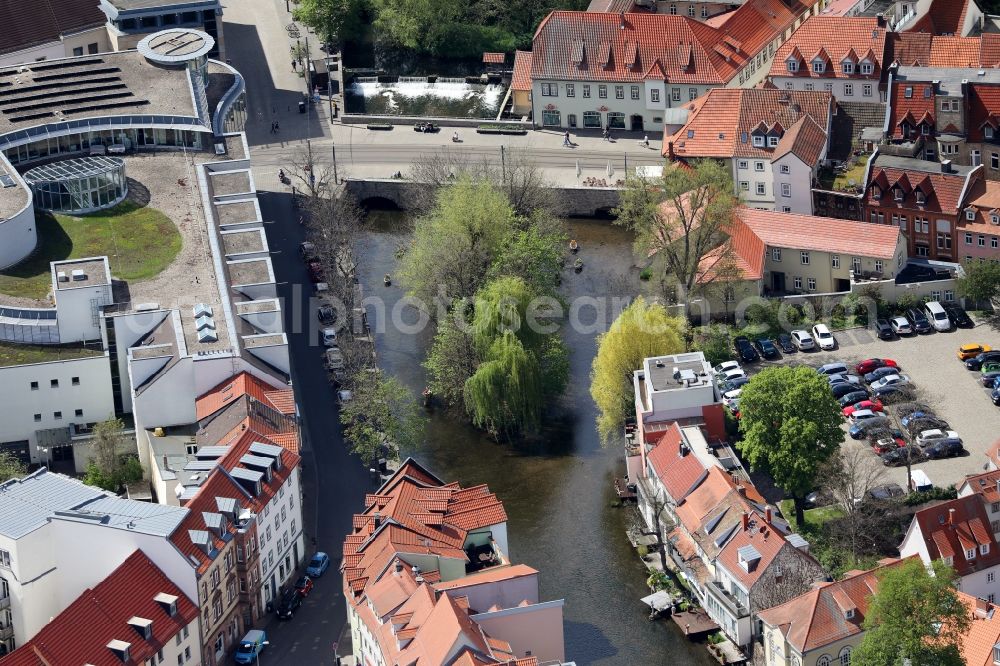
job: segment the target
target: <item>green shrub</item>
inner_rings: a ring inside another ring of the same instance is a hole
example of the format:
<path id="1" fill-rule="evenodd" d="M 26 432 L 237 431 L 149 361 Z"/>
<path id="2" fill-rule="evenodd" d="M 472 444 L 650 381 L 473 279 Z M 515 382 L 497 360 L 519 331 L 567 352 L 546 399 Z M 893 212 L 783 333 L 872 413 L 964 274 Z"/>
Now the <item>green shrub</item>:
<path id="1" fill-rule="evenodd" d="M 903 503 L 908 506 L 917 506 L 930 501 L 939 500 L 951 500 L 957 498 L 957 491 L 955 485 L 951 485 L 945 488 L 934 487 L 928 491 L 915 491 L 909 494 L 903 499 Z"/>
<path id="2" fill-rule="evenodd" d="M 709 644 L 716 645 L 720 644 L 726 640 L 724 636 L 721 631 L 717 631 L 708 635 L 707 639 Z"/>
<path id="3" fill-rule="evenodd" d="M 649 548 L 643 544 L 639 544 L 637 548 L 638 553 L 641 558 L 645 558 L 649 553 Z"/>
<path id="4" fill-rule="evenodd" d="M 641 271 L 639 276 L 641 280 L 645 281 L 649 281 L 652 277 L 652 272 L 651 268 L 647 267 Z"/>

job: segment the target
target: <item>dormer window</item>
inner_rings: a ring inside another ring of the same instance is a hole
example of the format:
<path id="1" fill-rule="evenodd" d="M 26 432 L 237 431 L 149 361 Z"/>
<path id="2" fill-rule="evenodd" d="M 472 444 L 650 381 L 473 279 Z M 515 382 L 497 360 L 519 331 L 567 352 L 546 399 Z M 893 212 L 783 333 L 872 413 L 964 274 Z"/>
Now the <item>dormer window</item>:
<path id="1" fill-rule="evenodd" d="M 992 140 L 994 137 L 994 131 L 992 127 L 987 126 L 984 130 L 984 135 L 986 139 Z"/>
<path id="2" fill-rule="evenodd" d="M 977 549 L 973 548 L 965 551 L 965 556 L 967 560 L 971 560 L 975 559 L 976 554 L 976 550 Z"/>
<path id="3" fill-rule="evenodd" d="M 135 629 L 139 636 L 145 640 L 148 640 L 152 638 L 152 621 L 138 616 L 134 616 L 126 622 Z"/>
<path id="4" fill-rule="evenodd" d="M 913 96 L 913 90 L 912 86 L 906 86 L 904 90 L 904 94 L 905 98 L 912 98 Z"/>
<path id="5" fill-rule="evenodd" d="M 996 225 L 1000 225 L 1000 215 L 995 214 L 991 214 L 991 222 Z"/>
<path id="6" fill-rule="evenodd" d="M 924 123 L 920 126 L 921 130 L 921 134 L 925 136 L 929 135 L 930 134 L 930 130 L 929 126 L 925 123 Z"/>
<path id="7" fill-rule="evenodd" d="M 847 609 L 844 613 L 845 619 L 850 620 L 852 620 L 855 616 L 855 610 L 853 609 Z"/>
<path id="8" fill-rule="evenodd" d="M 881 188 L 876 184 L 872 186 L 872 198 L 876 200 L 881 198 Z"/>
<path id="9" fill-rule="evenodd" d="M 765 147 L 765 137 L 758 135 L 753 135 L 753 145 L 756 147 Z"/>
<path id="10" fill-rule="evenodd" d="M 990 548 L 989 544 L 981 544 L 979 548 L 980 555 L 987 555 L 989 552 L 989 548 Z"/>
<path id="11" fill-rule="evenodd" d="M 786 62 L 788 72 L 797 72 L 799 67 L 799 62 L 795 59 L 791 59 Z"/>
<path id="12" fill-rule="evenodd" d="M 768 143 L 769 147 L 774 147 L 778 146 L 779 138 L 775 136 L 771 136 L 769 137 L 768 138 Z"/>
<path id="13" fill-rule="evenodd" d="M 895 201 L 902 201 L 904 197 L 904 194 L 902 189 L 897 186 L 894 190 L 894 197 Z"/>
<path id="14" fill-rule="evenodd" d="M 865 61 L 860 64 L 860 70 L 862 75 L 868 75 L 872 74 L 874 66 L 871 62 Z"/>
<path id="15" fill-rule="evenodd" d="M 944 561 L 947 566 L 953 566 L 953 556 L 948 555 L 950 556 L 944 557 Z"/>
<path id="16" fill-rule="evenodd" d="M 821 60 L 814 60 L 812 66 L 813 72 L 818 73 L 823 73 L 825 70 L 825 63 Z"/>
<path id="17" fill-rule="evenodd" d="M 915 193 L 916 202 L 921 205 L 925 203 L 925 195 L 921 190 L 917 189 Z"/>
<path id="18" fill-rule="evenodd" d="M 844 74 L 854 74 L 854 63 L 849 61 L 845 61 L 847 62 L 842 63 L 842 69 Z"/>
<path id="19" fill-rule="evenodd" d="M 974 221 L 975 219 L 975 211 L 970 209 L 966 211 L 966 219 L 970 221 Z"/>

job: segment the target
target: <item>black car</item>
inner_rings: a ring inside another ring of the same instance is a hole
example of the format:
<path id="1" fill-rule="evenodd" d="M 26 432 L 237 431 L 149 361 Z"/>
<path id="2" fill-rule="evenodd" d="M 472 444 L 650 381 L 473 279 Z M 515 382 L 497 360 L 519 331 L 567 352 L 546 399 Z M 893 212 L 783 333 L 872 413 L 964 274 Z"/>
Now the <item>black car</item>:
<path id="1" fill-rule="evenodd" d="M 893 367 L 880 367 L 864 375 L 864 381 L 869 384 L 888 375 L 899 374 L 900 372 L 899 368 Z"/>
<path id="2" fill-rule="evenodd" d="M 336 321 L 336 310 L 330 304 L 323 304 L 317 310 L 317 317 L 320 323 L 326 325 L 333 325 Z"/>
<path id="3" fill-rule="evenodd" d="M 878 338 L 884 340 L 894 339 L 895 335 L 889 322 L 887 319 L 878 319 L 875 324 L 875 331 Z"/>
<path id="4" fill-rule="evenodd" d="M 760 357 L 757 351 L 745 336 L 738 336 L 733 340 L 734 348 L 740 360 L 744 362 L 751 362 L 758 361 Z"/>
<path id="5" fill-rule="evenodd" d="M 924 454 L 918 447 L 911 445 L 906 447 L 902 447 L 886 453 L 881 456 L 882 463 L 887 466 L 896 466 L 905 465 L 907 461 L 907 455 L 909 454 L 911 464 L 924 461 Z"/>
<path id="6" fill-rule="evenodd" d="M 797 347 L 794 344 L 790 335 L 786 333 L 780 333 L 777 339 L 777 343 L 783 353 L 793 353 L 797 351 Z"/>
<path id="7" fill-rule="evenodd" d="M 984 352 L 971 359 L 966 360 L 965 364 L 968 370 L 980 370 L 984 362 L 991 362 L 1000 361 L 1000 350 L 994 350 L 990 351 Z"/>
<path id="8" fill-rule="evenodd" d="M 864 389 L 855 384 L 849 382 L 835 383 L 831 386 L 831 390 L 835 398 L 839 400 L 852 393 L 862 393 L 860 392 L 868 393 Z M 865 399 L 863 396 L 862 400 Z M 854 404 L 853 402 L 849 404 Z"/>
<path id="9" fill-rule="evenodd" d="M 302 597 L 298 590 L 293 588 L 286 591 L 281 599 L 277 609 L 277 615 L 279 619 L 290 619 L 301 605 Z"/>
<path id="10" fill-rule="evenodd" d="M 721 382 L 719 385 L 720 393 L 726 393 L 738 389 L 750 382 L 750 378 L 745 376 L 741 377 L 738 377 L 731 380 Z"/>
<path id="11" fill-rule="evenodd" d="M 854 390 L 842 396 L 838 399 L 839 403 L 842 408 L 855 404 L 868 398 L 868 392 L 862 389 L 860 390 Z"/>
<path id="12" fill-rule="evenodd" d="M 912 308 L 906 311 L 905 315 L 916 333 L 930 333 L 933 329 L 928 319 L 921 309 Z"/>
<path id="13" fill-rule="evenodd" d="M 777 348 L 772 340 L 765 338 L 761 338 L 756 341 L 756 344 L 762 356 L 767 359 L 778 358 L 779 353 Z"/>
<path id="14" fill-rule="evenodd" d="M 958 456 L 964 453 L 964 449 L 960 441 L 948 440 L 929 445 L 924 449 L 924 453 L 928 459 L 938 459 Z"/>
<path id="15" fill-rule="evenodd" d="M 953 303 L 947 303 L 942 306 L 953 325 L 957 328 L 970 328 L 974 327 L 974 323 L 962 307 Z"/>
<path id="16" fill-rule="evenodd" d="M 871 498 L 885 501 L 904 496 L 906 493 L 902 487 L 894 483 L 887 483 L 875 487 L 869 490 L 869 494 Z"/>
<path id="17" fill-rule="evenodd" d="M 1000 388 L 994 388 L 991 393 L 991 399 L 994 405 L 1000 406 Z"/>

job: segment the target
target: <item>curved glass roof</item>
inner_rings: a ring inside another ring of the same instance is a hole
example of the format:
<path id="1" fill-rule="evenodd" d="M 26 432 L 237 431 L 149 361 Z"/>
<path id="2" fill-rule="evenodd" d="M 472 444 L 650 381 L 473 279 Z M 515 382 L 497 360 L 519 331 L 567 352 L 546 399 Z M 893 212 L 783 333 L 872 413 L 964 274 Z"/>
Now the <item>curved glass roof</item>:
<path id="1" fill-rule="evenodd" d="M 55 181 L 59 182 L 100 175 L 122 168 L 124 162 L 123 158 L 103 156 L 89 156 L 59 161 L 32 168 L 23 174 L 24 180 L 30 184 Z"/>

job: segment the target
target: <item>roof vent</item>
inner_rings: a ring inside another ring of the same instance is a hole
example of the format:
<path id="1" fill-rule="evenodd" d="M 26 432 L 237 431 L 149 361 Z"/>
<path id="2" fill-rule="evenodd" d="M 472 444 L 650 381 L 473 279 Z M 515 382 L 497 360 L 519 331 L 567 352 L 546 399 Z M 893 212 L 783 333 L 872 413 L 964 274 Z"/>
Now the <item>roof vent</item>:
<path id="1" fill-rule="evenodd" d="M 120 640 L 115 639 L 110 641 L 106 646 L 124 663 L 127 663 L 131 661 L 130 652 L 130 643 Z"/>
<path id="2" fill-rule="evenodd" d="M 131 617 L 126 623 L 134 628 L 141 638 L 148 640 L 152 638 L 152 620 L 136 616 Z"/>
<path id="3" fill-rule="evenodd" d="M 202 330 L 198 331 L 198 341 L 201 343 L 213 343 L 218 341 L 218 337 L 213 329 L 206 328 Z"/>
<path id="4" fill-rule="evenodd" d="M 655 365 L 657 368 L 661 368 L 665 367 L 665 365 L 662 359 L 658 358 L 655 361 Z"/>
<path id="5" fill-rule="evenodd" d="M 204 303 L 200 303 L 193 306 L 193 317 L 198 318 L 204 316 L 212 317 L 214 313 L 212 307 Z"/>
<path id="6" fill-rule="evenodd" d="M 67 282 L 70 280 L 65 272 L 66 271 L 58 271 L 57 274 L 57 281 L 60 282 Z"/>
<path id="7" fill-rule="evenodd" d="M 73 269 L 71 273 L 73 281 L 82 281 L 87 279 L 86 273 L 81 269 Z"/>

